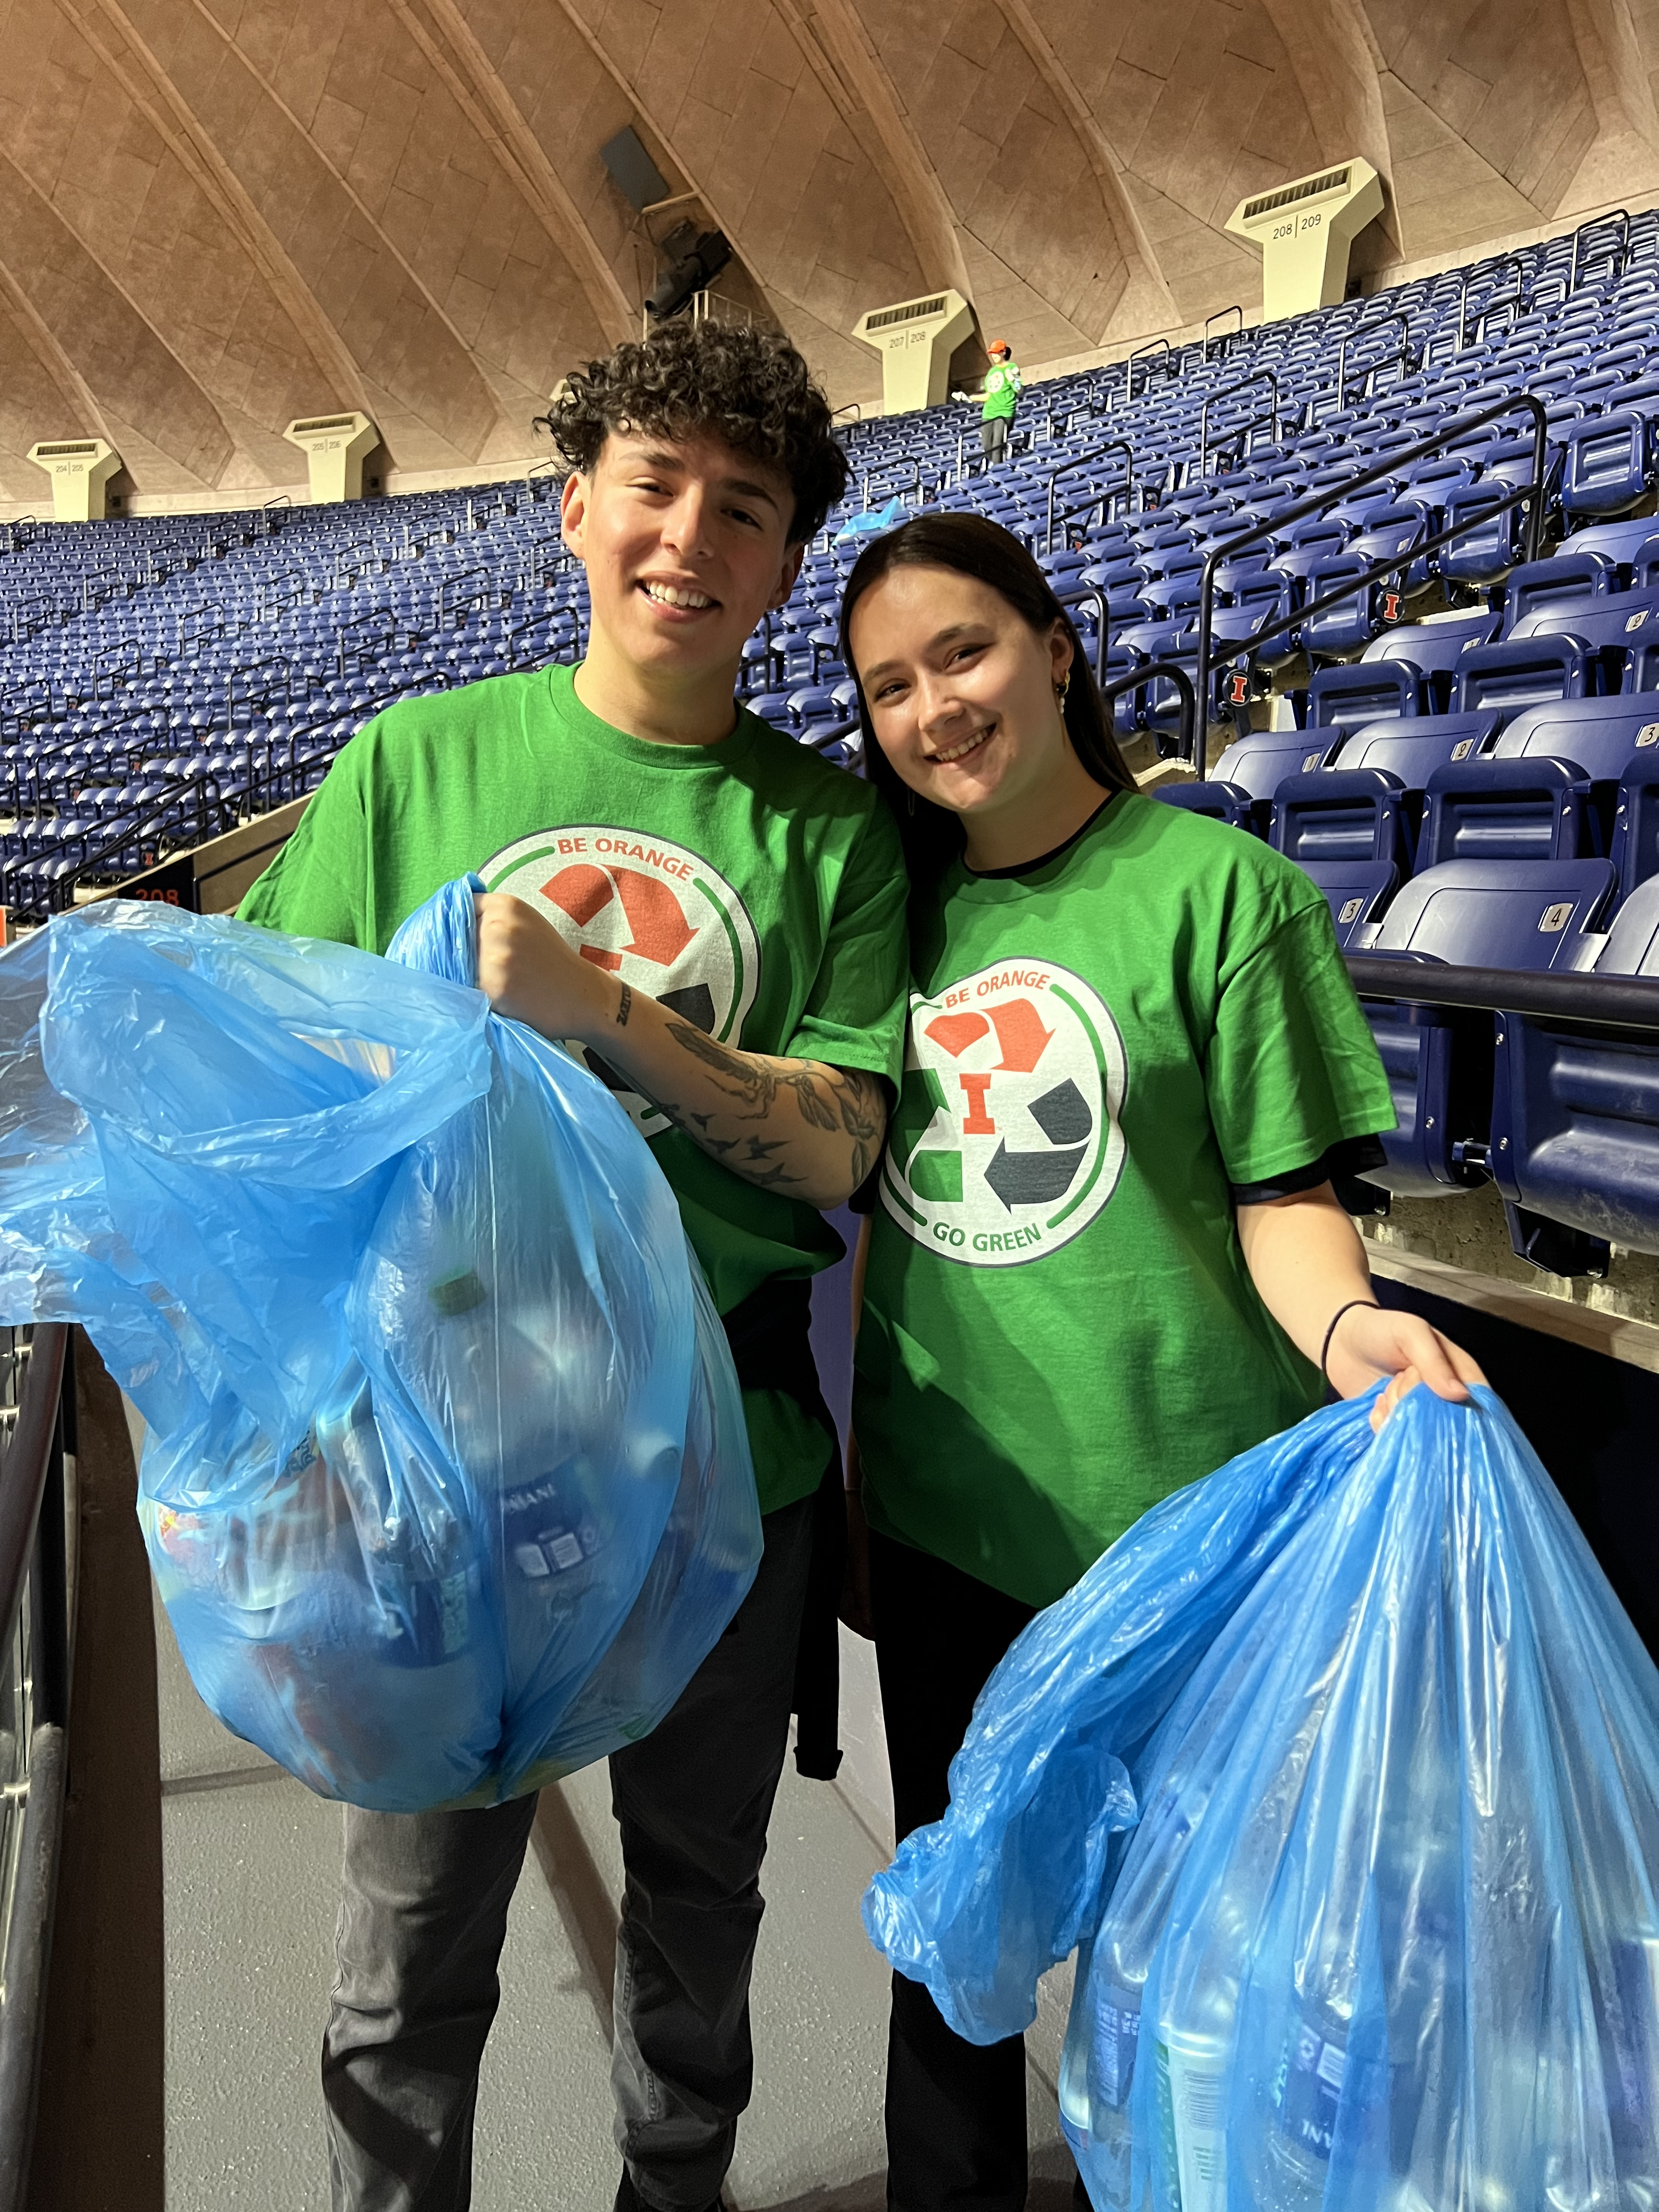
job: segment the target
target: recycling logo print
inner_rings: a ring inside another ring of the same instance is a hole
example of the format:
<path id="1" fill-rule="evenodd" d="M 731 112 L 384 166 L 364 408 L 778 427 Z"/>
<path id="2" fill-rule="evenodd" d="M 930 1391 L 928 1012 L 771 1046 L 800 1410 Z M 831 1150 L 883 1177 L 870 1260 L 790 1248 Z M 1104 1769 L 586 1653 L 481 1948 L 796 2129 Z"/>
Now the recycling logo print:
<path id="1" fill-rule="evenodd" d="M 902 1091 L 891 1121 L 880 1187 L 884 1210 L 916 1242 L 963 1265 L 1022 1265 L 1063 1246 L 1091 1224 L 1109 1200 L 1121 1173 L 1125 1149 L 1120 1120 L 1127 1074 L 1121 1036 L 1107 1006 L 1086 982 L 1053 963 L 1014 962 L 981 969 L 933 1000 L 913 999 Z"/>
<path id="2" fill-rule="evenodd" d="M 585 825 L 538 832 L 502 850 L 481 871 L 488 889 L 520 897 L 543 915 L 577 952 L 712 1036 L 737 1044 L 758 987 L 760 963 L 757 932 L 741 898 L 702 855 L 673 843 L 619 828 Z M 606 1082 L 644 1135 L 653 1138 L 672 1126 L 659 1108 L 632 1091 L 599 1054 L 573 1043 L 572 1051 Z"/>

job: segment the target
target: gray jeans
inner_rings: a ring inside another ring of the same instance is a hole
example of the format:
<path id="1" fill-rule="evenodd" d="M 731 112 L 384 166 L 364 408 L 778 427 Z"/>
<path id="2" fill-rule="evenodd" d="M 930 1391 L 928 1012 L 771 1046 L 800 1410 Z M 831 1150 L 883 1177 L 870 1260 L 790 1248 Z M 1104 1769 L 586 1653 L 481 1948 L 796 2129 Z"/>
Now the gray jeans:
<path id="1" fill-rule="evenodd" d="M 981 426 L 981 449 L 988 464 L 1000 463 L 1006 456 L 1011 419 L 1006 416 L 994 418 L 982 419 Z"/>
<path id="2" fill-rule="evenodd" d="M 756 1582 L 732 1623 L 659 1729 L 609 1762 L 626 1875 L 617 1954 L 612 2075 L 617 2142 L 641 2198 L 664 2212 L 701 2212 L 718 2197 L 753 2082 L 748 1984 L 763 1905 L 757 1881 L 770 1812 L 786 1750 L 799 1632 L 811 1550 L 811 1498 L 763 1516 L 764 1553 Z M 533 1795 L 490 1809 L 404 1816 L 347 1809 L 336 1975 L 322 2069 L 334 2212 L 464 2212 L 471 2200 L 471 2145 L 479 2062 L 499 2001 L 497 1961 L 536 1808 Z"/>

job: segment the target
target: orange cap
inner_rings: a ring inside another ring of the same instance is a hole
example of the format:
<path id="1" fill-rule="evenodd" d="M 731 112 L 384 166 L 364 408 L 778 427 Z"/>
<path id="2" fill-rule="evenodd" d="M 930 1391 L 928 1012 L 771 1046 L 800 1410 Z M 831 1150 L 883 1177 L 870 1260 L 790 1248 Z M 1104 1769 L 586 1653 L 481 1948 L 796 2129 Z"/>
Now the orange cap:
<path id="1" fill-rule="evenodd" d="M 1011 354 L 1011 349 L 1006 342 L 999 338 L 989 342 L 987 353 L 993 354 L 1000 353 Z"/>

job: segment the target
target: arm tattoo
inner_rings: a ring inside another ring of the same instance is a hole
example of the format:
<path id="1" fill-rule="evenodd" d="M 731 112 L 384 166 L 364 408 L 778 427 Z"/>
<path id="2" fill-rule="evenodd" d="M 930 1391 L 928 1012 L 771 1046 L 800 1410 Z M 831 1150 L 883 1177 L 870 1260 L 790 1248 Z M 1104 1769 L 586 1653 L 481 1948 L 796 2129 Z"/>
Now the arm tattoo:
<path id="1" fill-rule="evenodd" d="M 763 1121 L 770 1116 L 781 1092 L 793 1092 L 803 1121 L 829 1134 L 842 1133 L 851 1140 L 850 1166 L 855 1187 L 864 1182 L 879 1149 L 884 1121 L 878 1079 L 863 1071 L 774 1062 L 733 1050 L 690 1024 L 671 1019 L 667 1029 L 677 1042 L 720 1079 L 720 1086 L 744 1110 L 738 1118 Z M 789 1175 L 781 1162 L 769 1160 L 782 1139 L 764 1146 L 757 1136 L 749 1139 L 747 1152 L 737 1156 L 736 1143 L 712 1143 L 705 1133 L 701 1140 L 750 1181 L 765 1187 L 805 1179 Z M 694 1118 L 707 1130 L 708 1116 L 693 1116 L 659 1099 L 659 1105 L 682 1126 Z"/>
<path id="2" fill-rule="evenodd" d="M 615 1018 L 617 1026 L 626 1027 L 629 1021 L 633 995 L 630 986 L 625 981 L 621 984 L 619 999 Z"/>

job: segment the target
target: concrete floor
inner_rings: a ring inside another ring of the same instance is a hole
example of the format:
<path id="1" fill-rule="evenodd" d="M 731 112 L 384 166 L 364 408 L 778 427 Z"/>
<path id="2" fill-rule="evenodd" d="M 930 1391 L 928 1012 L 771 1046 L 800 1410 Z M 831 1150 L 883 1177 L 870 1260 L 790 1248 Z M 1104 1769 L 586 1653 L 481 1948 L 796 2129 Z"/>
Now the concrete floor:
<path id="1" fill-rule="evenodd" d="M 330 1980 L 341 1816 L 218 1725 L 197 1697 L 157 1605 L 167 1966 L 167 2175 L 169 2212 L 327 2212 L 327 2187 L 317 2087 L 318 2051 Z M 872 1653 L 843 1632 L 843 1774 L 835 1786 L 800 1781 L 789 1762 L 774 1816 L 764 1882 L 769 1904 L 752 1990 L 757 2076 L 726 2194 L 734 2212 L 788 2207 L 794 2212 L 877 2212 L 885 2203 L 880 2116 L 888 1978 L 858 1919 L 860 1893 L 890 1850 L 891 1818 Z M 477 2212 L 610 2212 L 619 2166 L 611 2142 L 608 2067 L 608 1960 L 622 1867 L 603 1765 L 547 1792 L 514 1904 L 501 1972 L 503 2004 L 485 2058 L 477 2125 Z M 1034 2208 L 1068 2205 L 1072 2166 L 1059 2140 L 1054 2085 L 1069 1990 L 1066 1969 L 1050 1978 L 1029 2044 Z"/>

